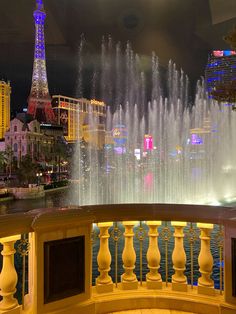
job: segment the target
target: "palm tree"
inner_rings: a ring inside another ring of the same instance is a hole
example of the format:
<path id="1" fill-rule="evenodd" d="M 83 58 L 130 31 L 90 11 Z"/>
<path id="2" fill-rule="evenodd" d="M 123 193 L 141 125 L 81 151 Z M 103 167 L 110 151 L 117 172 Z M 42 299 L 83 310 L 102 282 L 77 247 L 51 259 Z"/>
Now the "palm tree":
<path id="1" fill-rule="evenodd" d="M 13 152 L 10 146 L 7 146 L 5 151 L 4 154 L 6 167 L 6 171 L 9 177 L 11 177 L 13 162 Z"/>
<path id="2" fill-rule="evenodd" d="M 19 168 L 16 171 L 20 185 L 27 185 L 30 183 L 35 183 L 36 178 L 36 174 L 38 170 L 37 164 L 35 164 L 32 160 L 30 155 L 26 155 L 22 157 L 22 159 L 19 164 Z"/>
<path id="3" fill-rule="evenodd" d="M 54 146 L 54 160 L 56 161 L 59 175 L 59 182 L 61 178 L 61 162 L 66 159 L 67 159 L 67 148 L 65 142 L 59 137 L 58 137 L 56 142 Z"/>
<path id="4" fill-rule="evenodd" d="M 7 162 L 5 154 L 5 152 L 0 152 L 0 169 L 3 170 L 4 173 L 5 171 L 4 172 L 5 166 Z"/>

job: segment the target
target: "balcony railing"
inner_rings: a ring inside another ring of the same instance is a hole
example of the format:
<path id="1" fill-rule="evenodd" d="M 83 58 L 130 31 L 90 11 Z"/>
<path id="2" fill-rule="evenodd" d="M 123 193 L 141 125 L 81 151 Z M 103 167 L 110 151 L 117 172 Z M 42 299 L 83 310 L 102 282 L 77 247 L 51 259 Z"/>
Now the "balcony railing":
<path id="1" fill-rule="evenodd" d="M 135 222 L 128 221 L 129 224 L 133 224 L 130 232 L 129 251 L 134 250 L 135 254 L 133 267 L 140 286 L 145 280 L 148 286 L 161 288 L 168 285 L 168 282 L 181 283 L 180 285 L 174 283 L 173 287 L 187 291 L 187 284 L 191 285 L 191 289 L 198 284 L 201 274 L 200 265 L 205 257 L 209 263 L 206 267 L 211 269 L 213 281 L 207 278 L 208 285 L 212 289 L 208 289 L 208 293 L 214 293 L 214 287 L 222 294 L 223 288 L 223 246 L 224 230 L 222 225 L 180 222 L 174 221 L 170 222 L 152 221 L 141 222 L 133 221 Z M 106 256 L 111 256 L 111 261 L 109 267 L 112 280 L 116 288 L 121 279 L 124 269 L 125 261 L 123 257 L 127 240 L 127 222 L 119 223 L 99 223 L 94 226 L 92 234 L 93 252 L 92 264 L 93 266 L 93 285 L 99 276 L 98 261 L 98 254 L 101 254 L 108 250 Z M 108 246 L 105 251 L 103 247 L 106 238 Z M 207 251 L 202 253 L 201 249 Z"/>
<path id="2" fill-rule="evenodd" d="M 26 213 L 0 216 L 0 228 L 2 263 L 0 278 L 0 313 L 106 313 L 124 310 L 143 308 L 158 308 L 173 309 L 198 313 L 236 313 L 236 217 L 234 208 L 192 205 L 158 204 L 120 204 L 34 210 Z M 15 294 L 18 285 L 17 297 Z"/>

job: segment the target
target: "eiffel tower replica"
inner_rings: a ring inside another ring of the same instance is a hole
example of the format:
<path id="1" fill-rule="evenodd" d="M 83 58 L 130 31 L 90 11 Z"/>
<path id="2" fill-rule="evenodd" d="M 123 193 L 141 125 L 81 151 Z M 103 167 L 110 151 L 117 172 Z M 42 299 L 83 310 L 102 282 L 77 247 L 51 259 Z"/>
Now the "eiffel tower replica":
<path id="1" fill-rule="evenodd" d="M 28 98 L 28 108 L 27 112 L 40 122 L 43 123 L 55 123 L 55 118 L 54 113 L 52 109 L 51 102 L 51 97 L 49 93 L 48 86 L 46 68 L 45 51 L 44 28 L 45 21 L 46 15 L 43 4 L 43 0 L 36 0 L 36 8 L 33 14 L 35 25 L 35 39 L 34 60 L 33 67 L 32 82 L 30 94 Z"/>

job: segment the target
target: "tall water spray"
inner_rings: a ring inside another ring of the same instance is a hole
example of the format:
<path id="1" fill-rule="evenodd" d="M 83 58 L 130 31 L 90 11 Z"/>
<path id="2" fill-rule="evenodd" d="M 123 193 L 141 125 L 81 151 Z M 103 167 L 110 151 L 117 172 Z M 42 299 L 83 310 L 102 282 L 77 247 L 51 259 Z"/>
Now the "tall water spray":
<path id="1" fill-rule="evenodd" d="M 106 129 L 107 135 L 117 129 L 124 132 L 123 140 L 105 145 L 103 149 L 97 150 L 82 139 L 77 145 L 74 160 L 73 183 L 71 193 L 71 204 L 82 204 L 129 203 L 141 202 L 148 203 L 182 203 L 207 204 L 231 199 L 235 197 L 236 171 L 236 139 L 234 135 L 236 124 L 236 116 L 229 106 L 215 102 L 207 97 L 204 88 L 204 82 L 198 82 L 194 103 L 190 106 L 188 97 L 189 85 L 188 79 L 182 70 L 178 71 L 175 64 L 170 60 L 167 73 L 161 77 L 161 70 L 159 64 L 158 57 L 153 53 L 149 60 L 144 59 L 133 52 L 130 43 L 122 50 L 120 43 L 114 45 L 110 36 L 108 40 L 103 39 L 101 57 L 101 69 L 95 67 L 96 79 L 100 84 L 100 91 L 95 95 L 94 81 L 92 80 L 91 91 L 93 95 L 107 104 Z M 99 120 L 91 113 L 87 117 L 92 130 L 97 128 Z M 145 134 L 151 136 L 154 146 L 145 150 L 144 145 Z M 145 65 L 148 61 L 150 65 L 150 71 L 145 71 Z M 166 84 L 161 84 L 163 77 Z"/>

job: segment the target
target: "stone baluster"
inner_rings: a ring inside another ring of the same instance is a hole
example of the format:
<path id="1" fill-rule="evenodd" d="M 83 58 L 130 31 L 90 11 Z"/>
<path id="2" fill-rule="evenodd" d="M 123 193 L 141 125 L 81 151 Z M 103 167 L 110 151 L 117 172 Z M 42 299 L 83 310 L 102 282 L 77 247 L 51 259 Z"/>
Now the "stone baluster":
<path id="1" fill-rule="evenodd" d="M 97 258 L 98 268 L 100 274 L 96 279 L 96 288 L 98 293 L 108 292 L 113 291 L 113 284 L 111 276 L 107 275 L 110 270 L 111 260 L 111 255 L 109 249 L 109 238 L 110 236 L 108 230 L 113 224 L 112 222 L 102 222 L 104 223 L 99 223 L 97 224 L 100 230 L 99 239 L 100 237 L 100 246 Z"/>
<path id="2" fill-rule="evenodd" d="M 201 246 L 200 253 L 198 258 L 199 268 L 201 275 L 198 280 L 198 293 L 200 293 L 210 295 L 214 295 L 215 293 L 214 287 L 214 283 L 210 276 L 212 272 L 213 266 L 213 258 L 210 249 L 210 235 L 211 231 L 213 228 L 213 224 L 199 223 L 197 223 L 197 227 L 200 228 L 201 232 L 200 236 L 201 242 Z"/>
<path id="3" fill-rule="evenodd" d="M 150 271 L 147 273 L 146 278 L 147 288 L 150 289 L 161 289 L 162 287 L 162 279 L 160 274 L 158 271 L 160 267 L 160 262 L 161 258 L 159 249 L 158 244 L 158 231 L 157 227 L 161 225 L 161 221 L 147 221 L 146 223 L 149 227 L 149 234 L 148 232 L 149 240 L 149 246 L 147 252 L 147 257 L 148 267 Z"/>
<path id="4" fill-rule="evenodd" d="M 176 291 L 187 291 L 187 279 L 185 275 L 184 274 L 186 262 L 186 256 L 184 248 L 183 241 L 184 236 L 183 229 L 186 225 L 186 222 L 182 222 L 175 221 L 171 222 L 171 224 L 175 229 L 174 234 L 175 242 L 174 249 L 172 255 L 173 268 L 175 272 L 172 276 L 172 289 Z"/>
<path id="5" fill-rule="evenodd" d="M 15 269 L 14 262 L 14 256 L 15 252 L 14 245 L 16 241 L 20 239 L 20 234 L 15 236 L 11 236 L 0 239 L 0 241 L 3 245 L 3 249 L 1 253 L 3 257 L 3 264 L 2 269 L 0 275 L 0 294 L 3 298 L 0 304 L 0 312 L 6 313 L 11 312 L 14 308 L 14 314 L 20 313 L 20 307 L 17 300 L 13 297 L 16 291 L 16 286 L 18 278 L 17 273 Z"/>
<path id="6" fill-rule="evenodd" d="M 123 266 L 125 272 L 121 275 L 122 289 L 128 290 L 126 289 L 137 289 L 138 287 L 138 283 L 137 278 L 134 272 L 135 265 L 136 259 L 136 255 L 133 244 L 133 239 L 134 235 L 133 228 L 136 223 L 135 221 L 124 221 L 123 224 L 125 228 L 124 236 L 125 238 L 125 244 L 124 249 L 122 254 Z"/>

